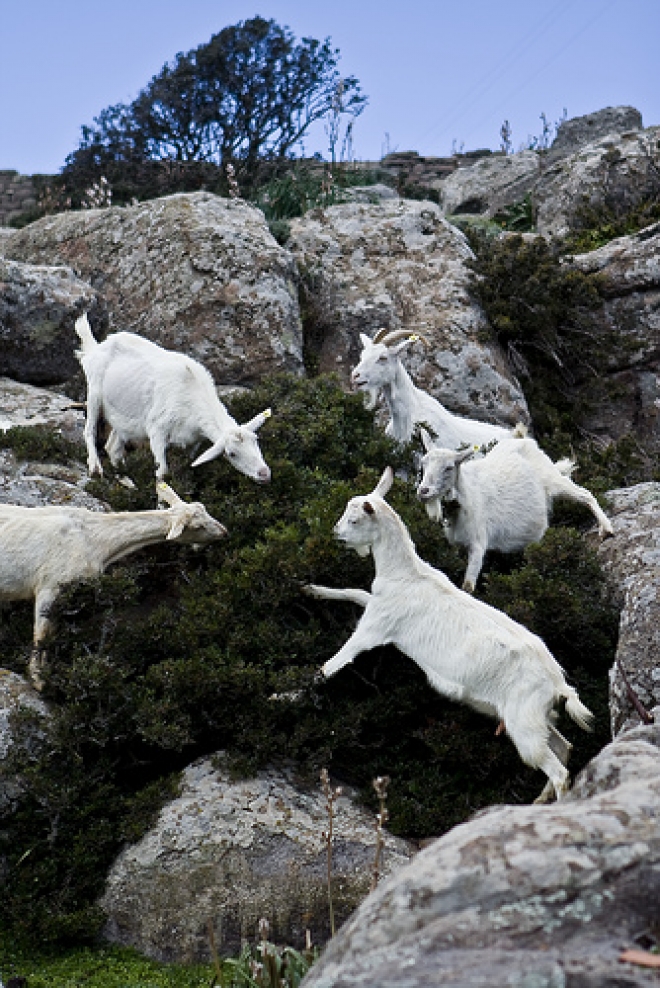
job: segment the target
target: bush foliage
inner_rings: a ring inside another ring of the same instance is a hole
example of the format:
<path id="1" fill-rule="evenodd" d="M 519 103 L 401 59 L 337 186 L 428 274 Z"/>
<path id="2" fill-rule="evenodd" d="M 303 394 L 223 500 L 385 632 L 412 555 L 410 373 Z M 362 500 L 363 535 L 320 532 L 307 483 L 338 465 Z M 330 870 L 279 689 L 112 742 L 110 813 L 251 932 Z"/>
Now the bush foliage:
<path id="1" fill-rule="evenodd" d="M 346 639 L 360 612 L 354 605 L 310 600 L 300 589 L 308 580 L 335 586 L 370 586 L 373 566 L 333 541 L 331 530 L 349 497 L 371 489 L 388 462 L 412 480 L 398 479 L 389 500 L 407 522 L 421 555 L 459 582 L 465 562 L 445 543 L 439 526 L 430 522 L 414 497 L 412 451 L 387 440 L 358 396 L 344 394 L 334 380 L 281 377 L 233 400 L 232 409 L 241 421 L 269 403 L 275 412 L 259 436 L 274 477 L 269 487 L 259 487 L 219 460 L 192 471 L 192 451 L 172 451 L 172 485 L 184 498 L 200 500 L 230 531 L 227 539 L 203 549 L 164 544 L 114 567 L 98 581 L 70 588 L 57 602 L 46 693 L 53 716 L 39 743 L 27 740 L 34 714 L 17 717 L 18 739 L 7 769 L 24 781 L 23 794 L 1 823 L 2 853 L 8 865 L 0 921 L 44 941 L 77 942 L 94 934 L 101 919 L 94 905 L 108 866 L 125 840 L 138 840 L 164 800 L 176 791 L 178 770 L 194 758 L 225 749 L 237 773 L 292 759 L 314 785 L 321 767 L 356 787 L 373 803 L 372 778 L 386 774 L 392 778 L 388 802 L 392 831 L 412 838 L 439 834 L 480 807 L 497 801 L 529 801 L 542 788 L 544 777 L 524 767 L 507 738 L 495 738 L 491 721 L 442 699 L 427 684 L 420 670 L 393 648 L 374 649 L 330 681 L 317 683 L 316 670 Z M 617 618 L 592 555 L 576 531 L 562 528 L 520 559 L 495 561 L 482 595 L 543 634 L 556 656 L 601 712 L 606 702 L 606 671 L 612 660 Z M 118 510 L 154 506 L 153 462 L 145 450 L 131 453 L 126 470 L 139 486 L 130 491 L 107 476 L 88 487 Z M 23 673 L 30 631 L 30 607 L 16 604 L 1 614 L 0 639 L 6 666 Z M 566 728 L 576 745 L 575 769 L 607 739 L 607 718 L 603 712 L 592 739 Z M 272 701 L 271 695 L 301 690 L 299 701 Z"/>

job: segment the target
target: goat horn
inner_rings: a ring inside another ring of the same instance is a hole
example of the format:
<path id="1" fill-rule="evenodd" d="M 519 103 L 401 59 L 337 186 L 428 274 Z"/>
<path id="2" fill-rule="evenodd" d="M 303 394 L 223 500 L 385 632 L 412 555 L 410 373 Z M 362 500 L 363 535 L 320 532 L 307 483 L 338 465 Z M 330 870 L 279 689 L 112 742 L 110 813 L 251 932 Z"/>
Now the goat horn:
<path id="1" fill-rule="evenodd" d="M 378 341 L 389 347 L 402 340 L 408 340 L 412 342 L 422 341 L 426 345 L 428 345 L 428 340 L 419 334 L 413 333 L 407 330 L 396 330 L 387 334 Z"/>
<path id="2" fill-rule="evenodd" d="M 383 327 L 378 330 L 372 340 L 373 344 L 382 342 L 385 337 L 387 336 L 390 331 L 386 328 Z"/>

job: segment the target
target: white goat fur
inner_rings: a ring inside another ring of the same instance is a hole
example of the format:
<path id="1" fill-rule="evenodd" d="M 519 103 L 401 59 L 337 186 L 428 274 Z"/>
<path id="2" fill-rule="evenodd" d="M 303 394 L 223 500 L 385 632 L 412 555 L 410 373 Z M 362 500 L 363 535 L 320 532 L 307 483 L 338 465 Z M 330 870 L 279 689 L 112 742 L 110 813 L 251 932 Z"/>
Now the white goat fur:
<path id="1" fill-rule="evenodd" d="M 569 778 L 565 764 L 570 746 L 552 724 L 554 705 L 565 699 L 567 713 L 586 731 L 594 717 L 580 701 L 575 690 L 567 684 L 561 668 L 539 638 L 502 613 L 456 588 L 444 574 L 420 559 L 401 519 L 384 500 L 394 478 L 388 467 L 372 494 L 351 499 L 335 528 L 335 536 L 363 555 L 372 550 L 376 575 L 370 592 L 359 589 L 333 589 L 309 584 L 306 592 L 318 598 L 353 601 L 365 609 L 354 633 L 338 653 L 321 668 L 326 678 L 335 674 L 359 654 L 380 645 L 393 644 L 421 667 L 433 688 L 446 697 L 464 703 L 503 722 L 523 762 L 546 773 L 549 782 L 541 796 L 546 797 L 552 788 L 558 799 L 568 788 Z"/>
<path id="2" fill-rule="evenodd" d="M 426 452 L 422 461 L 423 475 L 417 490 L 418 498 L 425 503 L 428 516 L 443 523 L 448 542 L 468 548 L 468 561 L 463 586 L 469 593 L 474 590 L 487 551 L 516 552 L 541 539 L 548 527 L 553 500 L 562 497 L 581 503 L 590 509 L 597 521 L 600 536 L 612 535 L 612 526 L 592 494 L 572 481 L 570 474 L 576 464 L 568 460 L 553 462 L 530 437 L 500 443 L 482 459 L 469 460 L 472 451 L 458 452 L 438 447 L 423 428 L 421 433 Z M 442 501 L 453 501 L 453 511 L 443 515 Z"/>
<path id="3" fill-rule="evenodd" d="M 389 410 L 390 418 L 385 432 L 401 443 L 409 441 L 417 424 L 426 423 L 436 435 L 438 442 L 449 448 L 457 448 L 463 444 L 480 445 L 510 436 L 511 432 L 506 428 L 477 420 L 469 419 L 452 414 L 436 399 L 415 385 L 398 356 L 420 337 L 401 331 L 385 333 L 381 329 L 373 340 L 364 334 L 359 334 L 363 349 L 360 360 L 352 372 L 351 379 L 354 386 L 368 395 L 367 405 L 371 408 L 375 407 L 378 393 L 382 393 Z"/>
<path id="4" fill-rule="evenodd" d="M 30 507 L 0 504 L 0 599 L 8 601 L 34 599 L 33 654 L 29 670 L 36 681 L 39 665 L 38 652 L 50 630 L 49 611 L 63 586 L 79 580 L 96 578 L 112 563 L 146 546 L 167 540 L 189 543 L 209 543 L 227 534 L 224 526 L 210 516 L 202 504 L 184 502 L 165 483 L 158 484 L 159 497 L 170 505 L 169 509 L 111 513 L 96 512 L 85 508 L 60 506 Z"/>
<path id="5" fill-rule="evenodd" d="M 211 375 L 202 365 L 187 356 L 166 350 L 150 341 L 131 333 L 120 332 L 99 343 L 94 338 L 87 318 L 84 314 L 74 324 L 82 345 L 77 354 L 87 378 L 87 417 L 85 431 L 89 474 L 103 473 L 96 447 L 96 431 L 99 417 L 102 413 L 112 430 L 105 446 L 113 466 L 119 466 L 124 457 L 126 443 L 148 439 L 157 466 L 156 477 L 161 480 L 167 473 L 166 450 L 169 444 L 186 446 L 205 437 L 213 445 L 191 464 L 196 466 L 223 455 L 240 471 L 258 482 L 264 483 L 270 481 L 270 471 L 262 456 L 255 433 L 271 413 L 269 408 L 244 425 L 238 425 L 218 398 Z"/>

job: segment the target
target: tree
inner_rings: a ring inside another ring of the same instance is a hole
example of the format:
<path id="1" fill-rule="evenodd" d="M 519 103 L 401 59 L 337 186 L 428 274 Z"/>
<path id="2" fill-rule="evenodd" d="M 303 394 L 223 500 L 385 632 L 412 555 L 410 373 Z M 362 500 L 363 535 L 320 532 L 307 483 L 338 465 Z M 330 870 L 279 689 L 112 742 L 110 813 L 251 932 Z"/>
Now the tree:
<path id="1" fill-rule="evenodd" d="M 84 164 L 101 167 L 106 163 L 160 161 L 232 163 L 243 183 L 251 184 L 261 161 L 289 157 L 312 123 L 336 110 L 337 92 L 342 90 L 341 112 L 355 119 L 367 103 L 354 76 L 342 78 L 337 67 L 339 54 L 327 38 L 322 42 L 308 37 L 297 43 L 291 32 L 272 21 L 257 17 L 219 31 L 209 42 L 185 54 L 179 53 L 172 64 L 166 64 L 129 106 L 118 105 L 103 111 L 95 120 L 95 127 L 84 127 L 79 149 L 68 157 L 65 171 Z"/>

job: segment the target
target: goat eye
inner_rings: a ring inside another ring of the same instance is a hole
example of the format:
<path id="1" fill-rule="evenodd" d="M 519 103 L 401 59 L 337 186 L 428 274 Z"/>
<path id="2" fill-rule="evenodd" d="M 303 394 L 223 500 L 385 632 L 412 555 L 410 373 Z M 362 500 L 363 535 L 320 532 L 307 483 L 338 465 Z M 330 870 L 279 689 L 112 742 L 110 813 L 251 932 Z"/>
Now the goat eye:
<path id="1" fill-rule="evenodd" d="M 378 362 L 386 362 L 388 358 L 387 357 L 386 355 L 383 355 L 378 358 Z"/>

